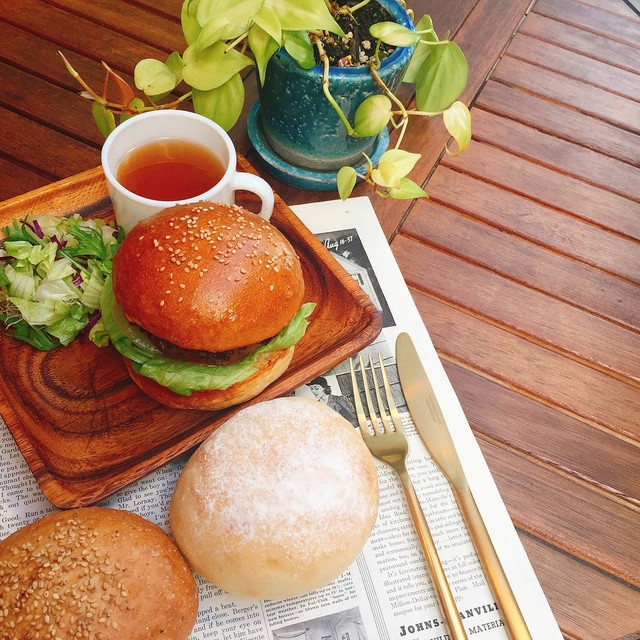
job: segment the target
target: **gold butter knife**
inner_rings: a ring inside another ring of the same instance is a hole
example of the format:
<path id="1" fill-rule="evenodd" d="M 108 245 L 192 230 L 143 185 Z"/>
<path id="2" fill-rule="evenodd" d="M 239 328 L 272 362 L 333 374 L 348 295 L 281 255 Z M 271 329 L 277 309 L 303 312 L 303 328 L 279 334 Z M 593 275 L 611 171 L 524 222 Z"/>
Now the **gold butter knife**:
<path id="1" fill-rule="evenodd" d="M 403 333 L 398 336 L 396 344 L 396 359 L 401 384 L 413 422 L 431 456 L 447 478 L 467 526 L 472 540 L 511 640 L 531 640 L 531 635 L 512 590 L 473 496 L 440 407 L 428 377 L 409 334 Z"/>

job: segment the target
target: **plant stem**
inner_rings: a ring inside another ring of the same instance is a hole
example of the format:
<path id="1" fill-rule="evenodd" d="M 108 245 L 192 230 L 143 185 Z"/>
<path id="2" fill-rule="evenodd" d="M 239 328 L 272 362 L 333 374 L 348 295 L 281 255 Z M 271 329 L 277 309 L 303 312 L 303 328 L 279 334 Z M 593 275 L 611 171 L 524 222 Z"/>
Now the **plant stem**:
<path id="1" fill-rule="evenodd" d="M 85 90 L 93 100 L 107 107 L 108 105 L 107 101 L 96 93 L 92 89 L 82 78 L 69 62 L 61 51 L 58 51 L 58 53 L 62 59 L 68 71 Z"/>
<path id="2" fill-rule="evenodd" d="M 229 51 L 248 38 L 248 31 L 246 31 L 237 38 L 233 42 L 229 43 L 225 49 L 225 53 L 228 53 Z"/>
<path id="3" fill-rule="evenodd" d="M 117 114 L 136 114 L 154 110 L 174 109 L 187 99 L 191 98 L 193 92 L 189 91 L 170 103 L 161 104 L 157 104 L 152 101 L 152 106 L 140 108 L 133 108 L 124 104 L 111 102 L 99 95 L 88 85 L 71 65 L 62 53 L 58 52 L 69 72 L 83 88 L 88 98 L 100 104 L 111 111 Z"/>
<path id="4" fill-rule="evenodd" d="M 351 7 L 350 8 L 350 12 L 353 13 L 356 11 L 369 4 L 370 0 L 362 0 L 361 2 Z"/>
<path id="5" fill-rule="evenodd" d="M 316 43 L 323 65 L 323 72 L 322 87 L 324 95 L 337 114 L 347 131 L 348 135 L 354 135 L 355 131 L 349 122 L 346 116 L 331 94 L 329 84 L 329 60 L 324 49 L 321 42 L 317 39 Z"/>
<path id="6" fill-rule="evenodd" d="M 402 102 L 400 101 L 386 85 L 377 72 L 376 68 L 372 65 L 370 65 L 370 70 L 375 81 L 382 89 L 392 102 L 394 102 L 399 107 L 399 112 L 403 119 L 408 118 L 408 113 Z"/>
<path id="7" fill-rule="evenodd" d="M 440 115 L 443 111 L 435 112 L 430 112 L 414 110 L 404 110 L 401 112 L 393 112 L 394 115 L 400 114 L 410 116 L 408 115 L 417 116 L 434 117 Z"/>

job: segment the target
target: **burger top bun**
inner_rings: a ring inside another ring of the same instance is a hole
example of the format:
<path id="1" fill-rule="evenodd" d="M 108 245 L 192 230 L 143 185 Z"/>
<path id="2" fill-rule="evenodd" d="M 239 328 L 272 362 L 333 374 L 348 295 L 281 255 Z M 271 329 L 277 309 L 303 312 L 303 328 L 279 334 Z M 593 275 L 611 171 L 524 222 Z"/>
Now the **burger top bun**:
<path id="1" fill-rule="evenodd" d="M 304 282 L 298 257 L 287 239 L 270 223 L 238 206 L 203 201 L 199 203 L 171 207 L 140 222 L 127 235 L 117 253 L 113 265 L 113 281 L 115 297 L 128 319 L 157 337 L 183 348 L 222 352 L 257 343 L 279 334 L 298 310 L 303 300 Z"/>
<path id="2" fill-rule="evenodd" d="M 376 520 L 378 501 L 378 479 L 375 464 L 358 431 L 340 415 L 326 405 L 311 399 L 288 397 L 256 404 L 242 410 L 225 423 L 202 444 L 186 465 L 178 481 L 170 506 L 170 526 L 176 542 L 194 568 L 217 586 L 237 595 L 268 599 L 283 599 L 312 591 L 333 580 L 348 568 L 362 548 Z"/>
<path id="3" fill-rule="evenodd" d="M 198 593 L 192 572 L 169 537 L 157 526 L 132 513 L 113 509 L 92 507 L 54 513 L 22 528 L 0 542 L 0 591 L 3 605 L 0 609 L 0 638 L 88 638 L 104 640 L 158 640 L 187 640 L 195 623 L 198 607 Z"/>

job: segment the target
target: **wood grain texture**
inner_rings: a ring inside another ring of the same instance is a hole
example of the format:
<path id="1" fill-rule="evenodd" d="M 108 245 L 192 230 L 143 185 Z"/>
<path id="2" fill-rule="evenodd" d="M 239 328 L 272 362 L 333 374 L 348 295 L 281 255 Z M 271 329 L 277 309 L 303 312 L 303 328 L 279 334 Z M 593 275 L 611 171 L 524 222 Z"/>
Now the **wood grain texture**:
<path id="1" fill-rule="evenodd" d="M 46 495 L 58 507 L 75 507 L 93 504 L 195 446 L 242 406 L 285 394 L 340 362 L 373 340 L 382 329 L 380 314 L 351 277 L 278 198 L 272 221 L 287 237 L 300 257 L 305 281 L 305 301 L 317 303 L 305 336 L 296 346 L 293 359 L 286 373 L 252 401 L 231 409 L 212 412 L 170 410 L 157 404 L 138 389 L 129 378 L 121 358 L 113 348 L 98 349 L 91 343 L 76 341 L 66 348 L 43 353 L 0 333 L 0 358 L 3 364 L 0 380 L 0 409 L 26 460 Z M 90 217 L 112 218 L 112 213 L 101 168 L 6 202 L 0 207 L 0 227 L 4 227 L 25 213 L 65 215 L 75 213 Z M 238 200 L 251 209 L 256 202 Z M 240 163 L 246 171 L 252 169 L 240 158 Z"/>
<path id="2" fill-rule="evenodd" d="M 569 78 L 554 71 L 537 66 L 527 61 L 516 59 L 506 55 L 491 78 L 512 86 L 517 86 L 536 95 L 561 103 L 580 112 L 593 116 L 618 127 L 623 130 L 638 134 L 640 125 L 640 105 L 636 102 L 573 78 Z"/>
<path id="3" fill-rule="evenodd" d="M 595 640 L 637 637 L 640 626 L 640 537 L 640 475 L 640 382 L 638 364 L 640 341 L 640 110 L 640 22 L 619 2 L 539 0 L 523 22 L 476 99 L 472 110 L 474 139 L 465 155 L 442 159 L 426 185 L 432 199 L 412 205 L 391 246 L 472 426 L 566 638 Z"/>
<path id="4" fill-rule="evenodd" d="M 449 29 L 470 59 L 470 82 L 463 99 L 473 107 L 475 138 L 466 153 L 454 158 L 442 155 L 449 134 L 436 120 L 413 124 L 408 148 L 423 155 L 413 177 L 430 191 L 430 202 L 372 200 L 378 216 L 491 469 L 565 637 L 570 640 L 638 640 L 640 636 L 640 473 L 640 385 L 639 378 L 640 302 L 640 17 L 622 0 L 408 0 L 416 15 L 431 14 L 439 34 Z M 9 198 L 99 165 L 100 136 L 93 130 L 88 106 L 55 54 L 59 48 L 94 86 L 101 85 L 103 59 L 130 80 L 139 58 L 165 56 L 182 45 L 178 14 L 181 0 L 26 0 L 0 3 L 0 73 L 5 81 L 0 98 L 0 198 Z M 76 376 L 101 393 L 113 393 L 116 400 L 95 421 L 119 419 L 129 411 L 142 415 L 150 406 L 126 407 L 130 388 L 125 381 L 110 387 L 104 371 L 121 373 L 119 360 L 104 353 L 103 374 L 81 367 Z M 242 118 L 231 134 L 240 152 L 254 164 L 288 204 L 334 199 L 336 192 L 306 192 L 283 185 L 257 165 Z M 75 397 L 50 364 L 42 361 L 33 370 Z M 74 178 L 60 191 L 59 213 L 67 212 Z M 257 96 L 255 77 L 249 72 L 245 84 L 248 108 Z M 75 456 L 77 465 L 93 453 L 89 446 Z M 105 196 L 98 189 L 82 196 L 91 201 Z M 49 199 L 44 191 L 32 203 L 37 208 Z M 412 90 L 404 88 L 401 97 L 410 106 Z"/>

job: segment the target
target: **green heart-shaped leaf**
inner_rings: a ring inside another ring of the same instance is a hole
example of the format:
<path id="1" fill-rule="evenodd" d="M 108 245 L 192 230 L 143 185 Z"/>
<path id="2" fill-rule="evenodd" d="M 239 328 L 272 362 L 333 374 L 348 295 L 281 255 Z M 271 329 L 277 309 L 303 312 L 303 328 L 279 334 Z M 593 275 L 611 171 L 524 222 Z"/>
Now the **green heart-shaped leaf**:
<path id="1" fill-rule="evenodd" d="M 408 178 L 403 178 L 400 182 L 400 186 L 389 190 L 387 194 L 389 198 L 400 199 L 429 198 L 428 194 L 416 183 L 412 180 Z"/>
<path id="2" fill-rule="evenodd" d="M 352 166 L 344 166 L 338 171 L 337 178 L 337 186 L 339 195 L 342 200 L 346 200 L 351 194 L 356 183 L 357 177 L 357 172 Z"/>
<path id="3" fill-rule="evenodd" d="M 430 15 L 424 15 L 415 26 L 416 32 L 420 34 L 420 39 L 415 48 L 408 66 L 403 77 L 403 82 L 412 83 L 416 82 L 418 72 L 424 61 L 434 49 L 432 43 L 438 42 L 438 38 L 434 30 L 432 21 Z"/>
<path id="4" fill-rule="evenodd" d="M 469 110 L 465 104 L 459 101 L 455 101 L 450 108 L 444 111 L 443 116 L 443 121 L 447 130 L 456 141 L 459 148 L 456 153 L 452 152 L 447 145 L 446 151 L 451 155 L 456 155 L 463 152 L 468 146 L 471 140 L 471 116 Z"/>
<path id="5" fill-rule="evenodd" d="M 418 72 L 416 82 L 416 99 L 419 110 L 430 112 L 442 112 L 452 104 L 460 96 L 466 85 L 468 77 L 468 63 L 462 51 L 454 42 L 449 41 L 436 45 L 433 51 L 424 61 Z"/>
<path id="6" fill-rule="evenodd" d="M 417 43 L 420 39 L 420 35 L 408 28 L 395 22 L 380 22 L 371 26 L 369 30 L 371 35 L 375 38 L 379 39 L 386 44 L 398 47 L 408 47 Z"/>
<path id="7" fill-rule="evenodd" d="M 226 30 L 230 24 L 227 18 L 219 17 L 208 21 L 202 28 L 195 41 L 193 51 L 197 53 L 222 40 L 226 39 Z"/>
<path id="8" fill-rule="evenodd" d="M 355 135 L 358 137 L 369 137 L 374 136 L 381 132 L 387 125 L 391 117 L 391 102 L 387 96 L 379 94 L 367 97 L 358 107 L 354 116 L 354 123 Z"/>
<path id="9" fill-rule="evenodd" d="M 195 42 L 200 32 L 201 28 L 197 20 L 197 7 L 199 3 L 199 0 L 185 0 L 182 5 L 180 17 L 183 34 L 188 45 L 189 45 Z"/>
<path id="10" fill-rule="evenodd" d="M 93 118 L 102 134 L 106 138 L 116 127 L 115 118 L 112 112 L 107 109 L 101 104 L 94 101 L 91 107 Z"/>
<path id="11" fill-rule="evenodd" d="M 172 52 L 165 62 L 166 66 L 170 69 L 176 78 L 176 86 L 182 79 L 182 71 L 184 64 L 182 58 L 178 52 Z"/>
<path id="12" fill-rule="evenodd" d="M 185 51 L 185 66 L 183 70 L 183 78 L 191 87 L 203 91 L 214 89 L 222 85 L 245 68 L 254 64 L 252 60 L 234 49 L 226 51 L 226 46 L 223 42 L 219 42 L 196 54 L 187 56 Z"/>
<path id="13" fill-rule="evenodd" d="M 134 79 L 136 87 L 144 92 L 147 96 L 159 96 L 167 93 L 173 90 L 177 84 L 177 80 L 176 76 L 169 66 L 162 62 L 154 59 L 144 59 L 137 63 L 134 72 Z"/>
<path id="14" fill-rule="evenodd" d="M 396 188 L 400 188 L 402 179 L 412 170 L 417 162 L 420 158 L 420 154 L 415 154 L 399 149 L 391 149 L 383 154 L 380 158 L 378 165 L 372 172 L 372 178 L 375 183 L 383 187 L 392 189 Z"/>
<path id="15" fill-rule="evenodd" d="M 253 17 L 254 22 L 258 25 L 274 39 L 278 44 L 282 44 L 282 30 L 280 21 L 277 14 L 272 9 L 267 6 L 263 6 Z"/>
<path id="16" fill-rule="evenodd" d="M 244 85 L 240 75 L 236 74 L 222 86 L 208 91 L 193 90 L 192 95 L 194 109 L 197 113 L 213 120 L 227 131 L 233 127 L 242 113 L 245 98 Z"/>
<path id="17" fill-rule="evenodd" d="M 284 47 L 289 54 L 298 64 L 302 69 L 310 69 L 316 64 L 315 59 L 313 46 L 311 43 L 308 32 L 304 31 L 284 31 L 283 34 Z"/>
<path id="18" fill-rule="evenodd" d="M 263 84 L 267 65 L 271 57 L 280 47 L 279 43 L 275 40 L 263 29 L 256 23 L 250 28 L 248 36 L 249 44 L 254 55 L 259 74 L 260 83 Z"/>
<path id="19" fill-rule="evenodd" d="M 300 30 L 311 31 L 326 30 L 346 38 L 346 35 L 331 15 L 324 1 L 314 0 L 264 0 L 264 6 L 279 16 L 282 29 L 296 31 Z"/>

